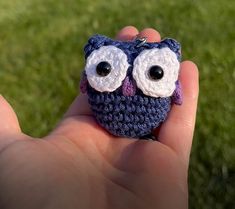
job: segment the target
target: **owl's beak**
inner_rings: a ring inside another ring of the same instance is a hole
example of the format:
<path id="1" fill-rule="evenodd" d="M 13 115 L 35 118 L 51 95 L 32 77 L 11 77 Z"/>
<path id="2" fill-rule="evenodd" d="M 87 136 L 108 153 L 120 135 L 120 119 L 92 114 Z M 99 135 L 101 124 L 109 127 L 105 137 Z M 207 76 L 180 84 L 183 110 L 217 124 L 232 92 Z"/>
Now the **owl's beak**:
<path id="1" fill-rule="evenodd" d="M 134 81 L 129 78 L 129 76 L 127 76 L 123 82 L 122 88 L 122 92 L 124 96 L 134 96 L 136 92 L 136 85 Z"/>

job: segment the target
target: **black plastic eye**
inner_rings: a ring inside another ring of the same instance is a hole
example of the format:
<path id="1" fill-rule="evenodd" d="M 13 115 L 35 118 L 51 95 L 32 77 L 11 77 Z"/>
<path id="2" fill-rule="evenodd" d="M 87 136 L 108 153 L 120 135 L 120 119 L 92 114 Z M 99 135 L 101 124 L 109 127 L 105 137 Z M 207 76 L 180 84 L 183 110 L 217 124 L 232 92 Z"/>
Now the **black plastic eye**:
<path id="1" fill-rule="evenodd" d="M 149 70 L 149 77 L 154 80 L 158 80 L 162 78 L 164 76 L 164 72 L 162 68 L 160 66 L 156 65 L 152 66 Z"/>
<path id="2" fill-rule="evenodd" d="M 96 70 L 97 74 L 103 77 L 107 76 L 111 71 L 111 67 L 112 68 L 110 64 L 107 62 L 103 61 L 101 62 L 97 65 Z"/>

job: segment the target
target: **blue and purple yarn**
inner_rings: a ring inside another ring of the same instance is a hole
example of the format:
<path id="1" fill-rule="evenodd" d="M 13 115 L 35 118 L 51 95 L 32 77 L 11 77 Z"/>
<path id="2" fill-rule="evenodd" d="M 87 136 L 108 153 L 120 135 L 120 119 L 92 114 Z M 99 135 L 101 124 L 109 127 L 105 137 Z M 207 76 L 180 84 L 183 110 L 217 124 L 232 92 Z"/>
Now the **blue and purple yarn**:
<path id="1" fill-rule="evenodd" d="M 136 47 L 138 40 L 127 42 L 117 41 L 100 35 L 96 35 L 91 37 L 84 49 L 86 60 L 92 52 L 103 46 L 107 46 L 112 45 L 122 50 L 127 56 L 130 67 L 128 68 L 127 75 L 122 84 L 119 88 L 112 92 L 100 92 L 91 87 L 87 81 L 85 72 L 83 75 L 80 86 L 82 92 L 88 94 L 88 100 L 95 118 L 99 124 L 113 135 L 122 137 L 141 138 L 152 133 L 153 130 L 165 121 L 173 103 L 178 104 L 182 104 L 182 95 L 180 83 L 181 82 L 177 81 L 175 90 L 172 96 L 168 97 L 153 97 L 145 95 L 143 93 L 137 86 L 132 76 L 133 63 L 135 59 L 143 50 L 157 48 L 162 48 L 167 47 L 175 53 L 179 62 L 181 58 L 180 47 L 179 43 L 172 39 L 166 39 L 160 42 L 152 43 L 146 43 L 140 47 Z"/>

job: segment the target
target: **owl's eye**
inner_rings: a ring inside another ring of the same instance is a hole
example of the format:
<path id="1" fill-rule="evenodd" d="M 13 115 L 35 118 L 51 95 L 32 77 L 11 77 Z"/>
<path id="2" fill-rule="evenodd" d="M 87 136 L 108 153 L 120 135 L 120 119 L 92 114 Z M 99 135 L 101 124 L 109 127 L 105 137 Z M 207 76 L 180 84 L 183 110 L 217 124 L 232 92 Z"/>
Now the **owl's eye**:
<path id="1" fill-rule="evenodd" d="M 103 77 L 108 75 L 111 71 L 111 67 L 112 68 L 110 64 L 107 62 L 103 62 L 105 61 L 101 62 L 97 65 L 96 70 L 97 74 Z"/>
<path id="2" fill-rule="evenodd" d="M 141 52 L 134 62 L 133 71 L 133 77 L 135 80 L 137 85 L 143 92 L 146 95 L 154 97 L 167 97 L 172 95 L 175 89 L 175 83 L 178 79 L 179 68 L 180 64 L 175 53 L 166 47 L 159 49 L 157 48 L 145 50 Z"/>
<path id="3" fill-rule="evenodd" d="M 85 70 L 89 84 L 93 88 L 100 92 L 111 92 L 115 90 L 122 85 L 122 81 L 125 79 L 129 65 L 127 59 L 127 55 L 120 49 L 114 46 L 110 45 L 111 46 L 103 46 L 98 49 L 93 51 L 87 59 L 86 62 Z"/>
<path id="4" fill-rule="evenodd" d="M 163 69 L 159 66 L 157 65 L 153 65 L 155 66 L 150 67 L 149 72 L 149 77 L 153 80 L 159 80 L 163 77 L 164 73 Z"/>

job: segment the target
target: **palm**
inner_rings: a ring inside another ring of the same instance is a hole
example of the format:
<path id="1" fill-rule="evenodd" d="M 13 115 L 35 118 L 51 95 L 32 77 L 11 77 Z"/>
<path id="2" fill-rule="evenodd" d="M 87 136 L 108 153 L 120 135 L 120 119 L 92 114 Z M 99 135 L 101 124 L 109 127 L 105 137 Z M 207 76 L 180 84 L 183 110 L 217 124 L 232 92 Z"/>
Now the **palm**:
<path id="1" fill-rule="evenodd" d="M 174 109 L 167 122 L 162 127 L 158 134 L 160 142 L 152 141 L 141 141 L 134 139 L 117 138 L 110 135 L 98 126 L 86 108 L 86 101 L 80 97 L 73 104 L 63 120 L 53 132 L 42 140 L 34 140 L 22 134 L 18 134 L 15 141 L 3 142 L 0 163 L 1 174 L 0 179 L 1 190 L 0 195 L 0 208 L 14 208 L 17 201 L 17 208 L 51 208 L 87 208 L 187 208 L 187 173 L 188 159 L 191 141 L 179 141 L 179 146 L 176 139 L 178 135 L 172 132 L 176 137 L 170 137 L 168 129 L 175 130 L 171 123 L 176 123 L 176 128 L 179 121 L 184 124 L 183 129 L 192 123 L 192 129 L 186 133 L 188 138 L 192 137 L 193 128 L 195 117 L 192 117 L 190 122 L 187 118 L 179 117 Z M 191 100 L 196 104 L 196 97 L 191 99 L 191 92 L 186 92 L 186 104 Z M 25 194 L 30 196 L 29 202 Z M 192 115 L 196 110 L 190 110 Z M 15 201 L 9 201 L 13 196 Z M 181 137 L 186 138 L 182 132 Z"/>
<path id="2" fill-rule="evenodd" d="M 152 208 L 156 207 L 155 200 L 162 196 L 168 198 L 178 196 L 186 189 L 185 181 L 186 169 L 171 149 L 159 143 L 115 138 L 107 134 L 96 125 L 92 117 L 81 117 L 71 118 L 64 122 L 64 134 L 53 135 L 47 138 L 49 140 L 28 141 L 17 143 L 9 148 L 6 157 L 11 156 L 13 152 L 15 157 L 8 159 L 8 165 L 4 168 L 5 172 L 16 169 L 20 166 L 25 168 L 17 171 L 17 177 L 13 185 L 11 174 L 4 176 L 5 184 L 9 184 L 15 196 L 15 191 L 22 189 L 17 186 L 24 184 L 24 193 L 19 192 L 16 198 L 23 199 L 25 193 L 29 193 L 34 192 L 34 198 L 39 202 L 45 202 L 48 195 L 53 196 L 58 200 L 57 205 L 65 208 L 77 204 L 77 195 L 82 193 L 84 197 L 81 202 L 85 208 Z M 63 199 L 64 191 L 74 191 L 69 196 L 69 202 L 59 202 Z M 182 204 L 185 200 L 177 198 L 178 204 Z M 38 184 L 38 178 L 44 179 L 39 186 Z M 39 194 L 45 194 L 41 198 L 37 198 Z M 172 184 L 176 185 L 175 189 L 172 191 Z M 165 199 L 158 202 L 159 207 Z M 76 132 L 73 131 L 74 127 L 78 128 Z M 71 135 L 65 139 L 64 135 Z"/>

